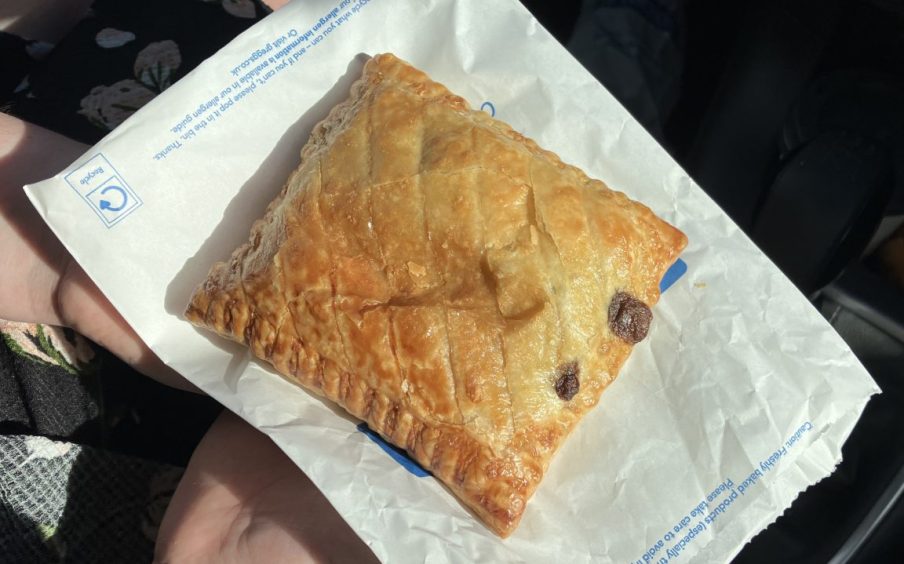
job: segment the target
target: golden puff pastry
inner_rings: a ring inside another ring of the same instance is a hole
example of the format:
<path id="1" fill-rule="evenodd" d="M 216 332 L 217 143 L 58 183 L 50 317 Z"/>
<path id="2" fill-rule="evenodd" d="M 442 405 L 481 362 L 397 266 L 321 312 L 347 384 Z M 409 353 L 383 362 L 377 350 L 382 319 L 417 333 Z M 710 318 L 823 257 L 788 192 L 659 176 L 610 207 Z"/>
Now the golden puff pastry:
<path id="1" fill-rule="evenodd" d="M 656 217 L 648 208 L 594 180 L 484 112 L 472 111 L 464 100 L 394 56 L 385 53 L 370 60 L 348 98 L 316 127 L 301 154 L 301 164 L 252 230 L 250 238 L 226 263 L 217 263 L 192 298 L 185 315 L 192 323 L 244 344 L 285 377 L 336 402 L 395 445 L 405 449 L 502 537 L 512 533 L 557 448 L 618 373 L 634 344 L 646 336 L 661 277 L 687 243 L 683 233 Z"/>

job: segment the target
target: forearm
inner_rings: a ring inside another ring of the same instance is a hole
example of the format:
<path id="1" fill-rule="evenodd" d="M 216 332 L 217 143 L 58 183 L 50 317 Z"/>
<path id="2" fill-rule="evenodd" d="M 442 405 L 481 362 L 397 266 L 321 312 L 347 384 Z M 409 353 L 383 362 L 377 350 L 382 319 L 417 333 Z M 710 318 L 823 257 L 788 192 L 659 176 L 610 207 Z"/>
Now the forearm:
<path id="1" fill-rule="evenodd" d="M 165 384 L 194 391 L 198 390 L 163 364 L 145 345 L 58 241 L 25 197 L 22 186 L 51 176 L 63 169 L 86 150 L 86 146 L 44 129 L 0 113 L 0 319 L 43 323 L 70 327 L 109 350 L 140 371 Z"/>
<path id="2" fill-rule="evenodd" d="M 69 164 L 86 149 L 84 145 L 44 129 L 0 113 L 0 246 L 0 318 L 61 325 L 62 321 L 52 300 L 47 299 L 55 290 L 69 255 L 39 217 L 25 196 L 22 186 L 49 177 Z"/>

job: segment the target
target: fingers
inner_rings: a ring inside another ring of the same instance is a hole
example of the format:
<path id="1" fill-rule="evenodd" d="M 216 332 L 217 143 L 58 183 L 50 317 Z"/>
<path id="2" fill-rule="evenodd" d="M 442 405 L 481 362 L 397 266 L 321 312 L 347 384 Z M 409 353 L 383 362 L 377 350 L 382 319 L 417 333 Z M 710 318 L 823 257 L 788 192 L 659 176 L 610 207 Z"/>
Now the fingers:
<path id="1" fill-rule="evenodd" d="M 51 176 L 67 165 L 86 149 L 84 145 L 4 114 L 0 113 L 0 289 L 0 317 L 11 320 L 37 322 L 58 325 L 62 323 L 53 307 L 52 296 L 68 255 L 63 247 L 46 226 L 25 196 L 22 186 Z"/>
<path id="2" fill-rule="evenodd" d="M 314 485 L 269 438 L 229 412 L 224 412 L 213 425 L 195 451 L 165 516 L 158 535 L 155 559 L 162 562 L 194 561 L 323 562 L 377 562 L 372 553 L 343 520 Z"/>

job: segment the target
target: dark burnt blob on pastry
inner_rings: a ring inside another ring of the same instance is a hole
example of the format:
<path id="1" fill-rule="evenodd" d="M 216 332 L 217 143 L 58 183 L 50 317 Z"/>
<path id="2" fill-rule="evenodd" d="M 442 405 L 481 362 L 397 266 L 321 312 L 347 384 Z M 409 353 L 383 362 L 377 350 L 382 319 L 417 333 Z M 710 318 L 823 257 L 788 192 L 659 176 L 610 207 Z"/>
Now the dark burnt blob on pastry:
<path id="1" fill-rule="evenodd" d="M 565 401 L 569 401 L 576 395 L 580 388 L 580 384 L 579 377 L 580 369 L 577 362 L 573 361 L 563 365 L 558 368 L 557 373 L 558 377 L 555 383 L 555 390 L 559 398 Z"/>
<path id="2" fill-rule="evenodd" d="M 635 344 L 646 338 L 652 318 L 652 313 L 649 307 L 644 303 L 626 292 L 619 291 L 613 296 L 608 309 L 608 324 L 611 331 L 622 340 L 631 344 Z"/>

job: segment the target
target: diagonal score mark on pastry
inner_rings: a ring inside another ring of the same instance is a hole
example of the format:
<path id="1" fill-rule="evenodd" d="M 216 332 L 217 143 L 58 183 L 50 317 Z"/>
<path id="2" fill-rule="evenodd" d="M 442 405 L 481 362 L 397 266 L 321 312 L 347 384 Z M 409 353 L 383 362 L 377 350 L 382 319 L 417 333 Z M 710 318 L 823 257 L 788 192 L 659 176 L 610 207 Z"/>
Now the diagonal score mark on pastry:
<path id="1" fill-rule="evenodd" d="M 214 265 L 207 280 L 196 289 L 185 315 L 191 322 L 246 345 L 288 379 L 336 402 L 394 444 L 405 449 L 499 534 L 507 537 L 515 528 L 557 449 L 618 373 L 636 341 L 646 335 L 647 312 L 659 298 L 658 282 L 686 244 L 686 237 L 642 205 L 592 179 L 484 112 L 472 111 L 465 101 L 396 57 L 386 54 L 371 58 L 348 98 L 315 128 L 301 155 L 301 164 L 252 230 L 249 242 L 236 250 L 229 262 Z"/>

